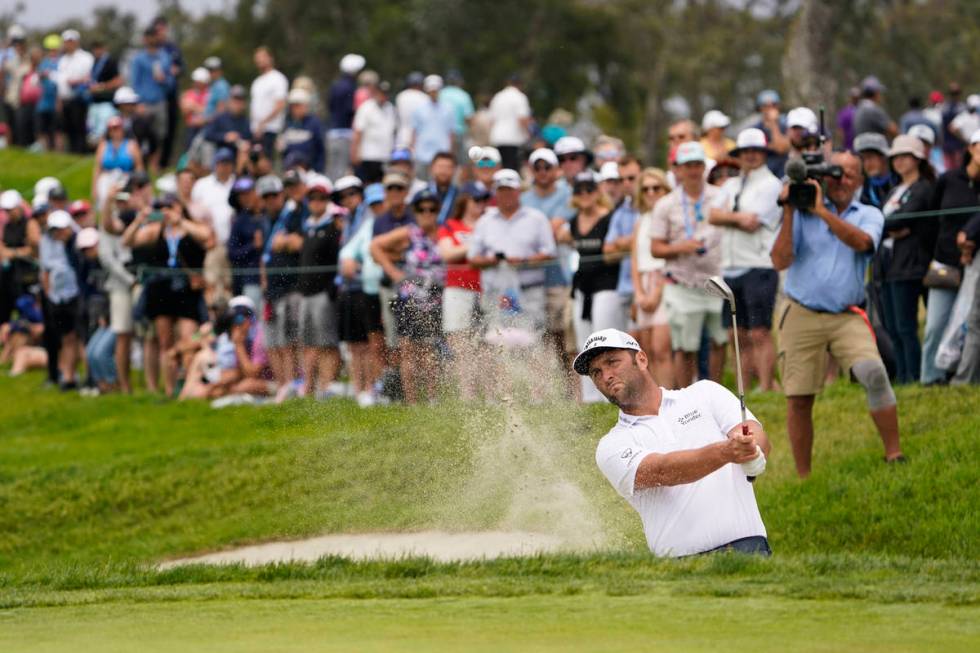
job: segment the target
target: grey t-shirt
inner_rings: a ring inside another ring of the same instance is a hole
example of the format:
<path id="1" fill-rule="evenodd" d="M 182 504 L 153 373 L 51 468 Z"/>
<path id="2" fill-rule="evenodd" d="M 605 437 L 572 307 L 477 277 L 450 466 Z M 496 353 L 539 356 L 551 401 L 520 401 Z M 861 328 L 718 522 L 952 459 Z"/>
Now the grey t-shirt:
<path id="1" fill-rule="evenodd" d="M 477 222 L 470 239 L 469 257 L 480 256 L 493 256 L 501 252 L 508 258 L 527 258 L 541 254 L 556 256 L 556 246 L 549 220 L 541 211 L 528 207 L 520 207 L 516 213 L 509 218 L 505 218 L 496 207 L 489 209 Z M 520 270 L 520 281 L 525 287 L 544 284 L 545 275 L 543 266 Z M 495 268 L 483 269 L 483 278 L 494 276 Z"/>
<path id="2" fill-rule="evenodd" d="M 879 133 L 886 136 L 888 125 L 892 122 L 890 117 L 881 106 L 869 99 L 864 99 L 859 104 L 854 117 L 853 126 L 855 136 L 865 133 L 872 132 Z"/>

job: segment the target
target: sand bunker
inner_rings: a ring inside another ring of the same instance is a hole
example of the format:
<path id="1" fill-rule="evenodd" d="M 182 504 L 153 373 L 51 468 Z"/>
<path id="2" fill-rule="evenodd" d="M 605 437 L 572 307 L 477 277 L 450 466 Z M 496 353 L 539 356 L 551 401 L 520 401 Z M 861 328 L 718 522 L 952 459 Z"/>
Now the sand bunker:
<path id="1" fill-rule="evenodd" d="M 372 559 L 396 559 L 408 557 L 426 557 L 442 562 L 476 560 L 503 557 L 527 556 L 569 549 L 564 541 L 557 537 L 538 533 L 494 531 L 482 532 L 457 532 L 423 531 L 411 533 L 387 533 L 330 535 L 300 540 L 252 545 L 225 551 L 168 561 L 158 565 L 161 570 L 189 564 L 232 564 L 239 563 L 250 566 L 289 561 L 312 562 L 324 556 L 339 556 L 357 560 Z"/>

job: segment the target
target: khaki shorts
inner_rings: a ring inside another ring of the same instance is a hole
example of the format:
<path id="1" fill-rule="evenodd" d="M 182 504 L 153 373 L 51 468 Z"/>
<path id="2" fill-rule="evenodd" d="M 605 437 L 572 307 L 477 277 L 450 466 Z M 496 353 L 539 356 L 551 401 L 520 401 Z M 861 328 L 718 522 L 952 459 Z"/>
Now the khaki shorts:
<path id="1" fill-rule="evenodd" d="M 708 296 L 701 291 L 674 284 L 668 284 L 664 289 L 662 303 L 665 307 L 671 334 L 672 350 L 690 353 L 699 352 L 702 333 L 706 328 L 709 337 L 715 345 L 723 345 L 727 343 L 727 332 L 721 321 L 722 300 Z"/>
<path id="2" fill-rule="evenodd" d="M 224 291 L 229 291 L 232 285 L 231 274 L 231 268 L 227 253 L 227 248 L 223 245 L 219 244 L 206 252 L 204 263 L 204 278 L 208 287 L 212 289 L 216 289 L 220 288 Z M 217 294 L 224 294 L 220 290 Z"/>
<path id="3" fill-rule="evenodd" d="M 133 294 L 131 290 L 114 290 L 109 293 L 110 309 L 110 329 L 115 334 L 132 334 L 134 330 L 133 310 L 134 304 Z"/>
<path id="4" fill-rule="evenodd" d="M 856 362 L 863 360 L 881 360 L 871 329 L 860 315 L 848 312 L 838 314 L 814 312 L 787 298 L 777 309 L 776 322 L 778 337 L 778 362 L 783 389 L 787 396 L 815 395 L 822 389 L 825 376 L 828 351 L 843 369 L 849 371 Z"/>
<path id="5" fill-rule="evenodd" d="M 571 323 L 571 296 L 569 286 L 561 286 L 546 287 L 546 329 L 548 333 L 565 333 Z"/>

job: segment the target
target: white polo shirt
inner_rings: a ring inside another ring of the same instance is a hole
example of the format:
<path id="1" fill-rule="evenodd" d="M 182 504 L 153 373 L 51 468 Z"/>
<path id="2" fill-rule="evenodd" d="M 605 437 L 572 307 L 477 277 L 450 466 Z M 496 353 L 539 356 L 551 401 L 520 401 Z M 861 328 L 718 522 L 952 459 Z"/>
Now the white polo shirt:
<path id="1" fill-rule="evenodd" d="M 736 178 L 729 179 L 722 185 L 728 196 L 730 210 L 735 208 L 735 201 L 738 200 L 738 211 L 756 214 L 761 226 L 754 232 L 748 232 L 733 226 L 722 227 L 721 248 L 722 265 L 725 276 L 739 276 L 754 268 L 772 269 L 770 253 L 781 223 L 782 209 L 777 202 L 782 189 L 781 181 L 763 164 L 758 168 Z"/>
<path id="2" fill-rule="evenodd" d="M 258 131 L 259 122 L 267 117 L 275 108 L 277 103 L 286 100 L 289 92 L 289 82 L 285 75 L 278 70 L 272 69 L 260 75 L 253 81 L 250 91 L 250 121 L 253 134 L 257 139 L 263 134 Z M 287 108 L 283 107 L 264 127 L 263 132 L 280 133 L 284 127 Z"/>
<path id="3" fill-rule="evenodd" d="M 659 415 L 633 416 L 621 412 L 616 426 L 599 442 L 596 453 L 597 465 L 612 485 L 639 513 L 649 547 L 655 555 L 675 557 L 704 552 L 741 538 L 766 535 L 753 490 L 739 464 L 727 464 L 696 482 L 680 485 L 634 490 L 636 472 L 643 459 L 651 453 L 664 454 L 684 450 L 697 449 L 726 439 L 727 433 L 741 422 L 738 398 L 724 387 L 711 381 L 701 381 L 681 390 L 664 390 Z M 750 412 L 746 419 L 756 420 Z"/>

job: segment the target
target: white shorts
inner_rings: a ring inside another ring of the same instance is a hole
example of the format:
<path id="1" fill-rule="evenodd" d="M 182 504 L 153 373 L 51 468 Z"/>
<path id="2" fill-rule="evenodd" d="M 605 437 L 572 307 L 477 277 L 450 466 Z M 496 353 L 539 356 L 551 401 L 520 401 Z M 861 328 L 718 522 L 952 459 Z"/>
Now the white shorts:
<path id="1" fill-rule="evenodd" d="M 118 290 L 109 292 L 110 310 L 110 328 L 113 333 L 118 334 L 132 334 L 134 329 L 133 310 L 134 303 L 133 298 L 133 294 L 131 290 Z"/>
<path id="2" fill-rule="evenodd" d="M 480 317 L 480 292 L 458 287 L 446 287 L 443 292 L 443 329 L 445 333 L 452 333 L 462 331 L 473 330 L 479 327 Z"/>
<path id="3" fill-rule="evenodd" d="M 583 348 L 587 339 L 593 332 L 610 328 L 626 330 L 628 322 L 629 298 L 621 296 L 616 290 L 605 290 L 596 292 L 592 296 L 591 315 L 586 317 L 582 316 L 585 297 L 581 290 L 574 290 L 574 308 L 573 321 L 575 329 L 575 338 L 579 352 Z"/>
<path id="4" fill-rule="evenodd" d="M 715 345 L 723 345 L 727 343 L 727 332 L 722 323 L 721 313 L 723 300 L 708 295 L 702 291 L 674 284 L 668 284 L 664 289 L 663 302 L 666 306 L 671 334 L 672 350 L 690 353 L 699 351 L 703 329 L 707 329 L 708 335 Z"/>

